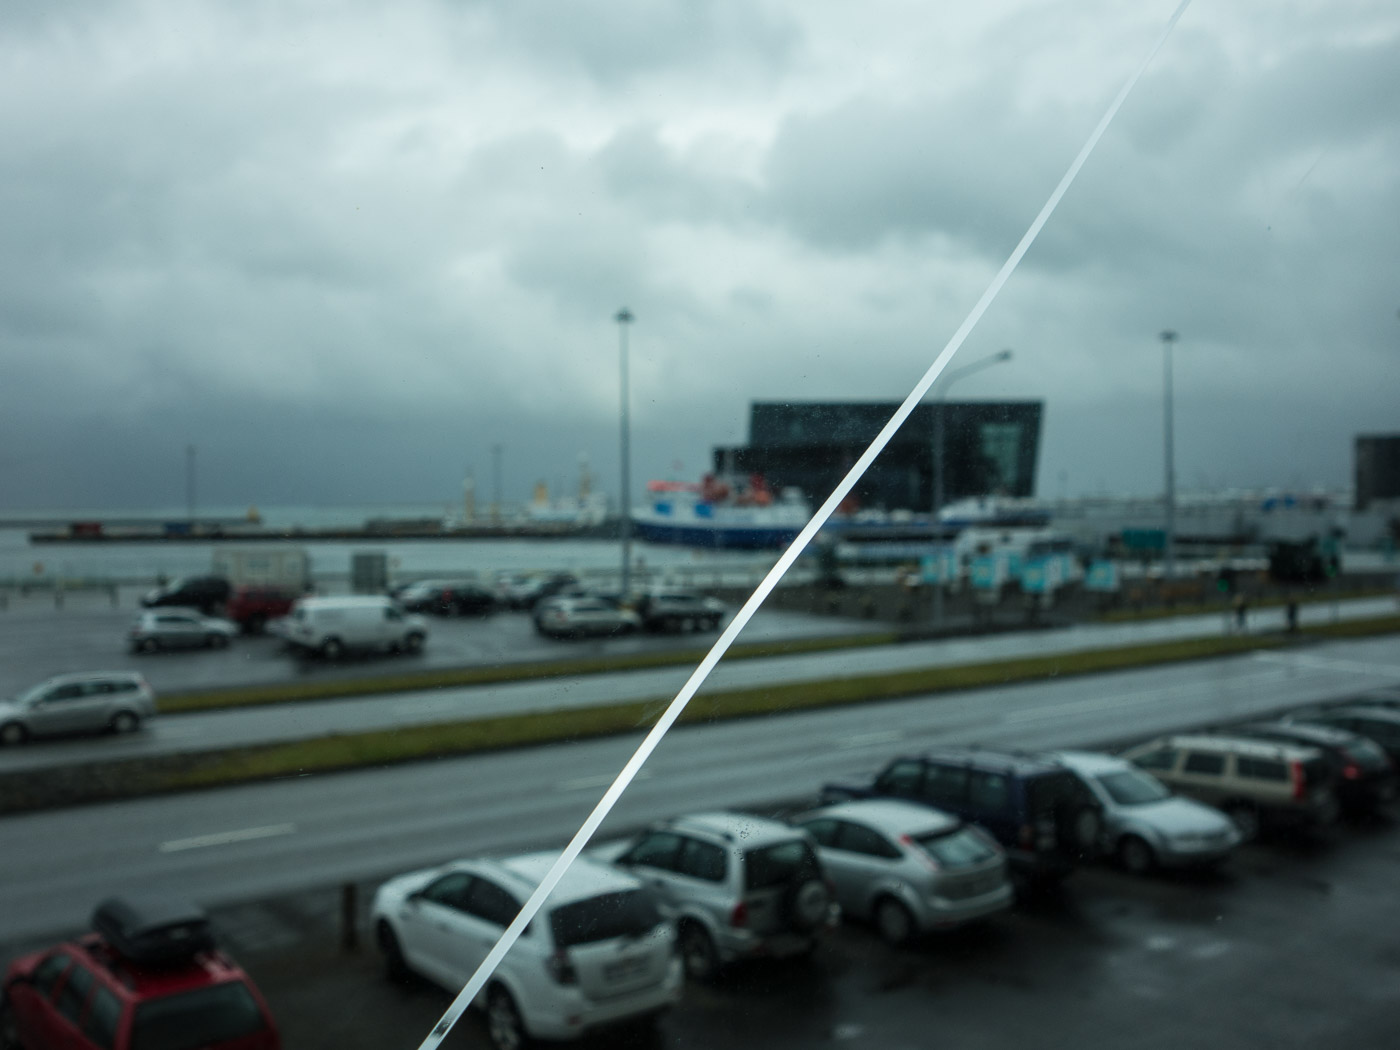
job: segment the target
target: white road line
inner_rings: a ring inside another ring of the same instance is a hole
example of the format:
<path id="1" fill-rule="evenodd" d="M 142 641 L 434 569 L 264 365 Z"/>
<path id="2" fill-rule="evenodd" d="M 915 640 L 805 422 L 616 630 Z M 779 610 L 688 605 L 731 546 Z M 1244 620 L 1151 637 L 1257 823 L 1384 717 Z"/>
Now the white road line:
<path id="1" fill-rule="evenodd" d="M 615 779 L 616 774 L 604 774 L 560 782 L 555 785 L 555 790 L 564 792 L 594 789 L 611 785 Z M 640 780 L 650 779 L 652 775 L 649 771 L 644 771 L 634 778 Z"/>
<path id="2" fill-rule="evenodd" d="M 161 843 L 157 850 L 162 853 L 170 853 L 292 834 L 296 832 L 296 825 L 292 823 L 279 824 L 217 833 L 182 839 L 171 840 Z"/>
<path id="3" fill-rule="evenodd" d="M 839 749 L 855 749 L 891 743 L 901 740 L 905 737 L 905 732 L 896 730 L 888 730 L 861 734 L 842 738 L 835 740 L 835 747 Z"/>
<path id="4" fill-rule="evenodd" d="M 1400 666 L 1299 654 L 1292 654 L 1268 652 L 1256 652 L 1254 656 L 1256 660 L 1294 667 L 1325 671 L 1341 671 L 1374 676 L 1400 679 Z"/>

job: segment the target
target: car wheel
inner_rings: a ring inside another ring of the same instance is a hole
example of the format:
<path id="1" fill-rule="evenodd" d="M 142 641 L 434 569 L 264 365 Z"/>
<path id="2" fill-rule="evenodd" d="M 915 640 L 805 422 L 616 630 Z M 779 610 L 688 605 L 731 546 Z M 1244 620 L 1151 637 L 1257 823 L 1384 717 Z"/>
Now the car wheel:
<path id="1" fill-rule="evenodd" d="M 7 997 L 0 1000 L 0 1050 L 23 1050 L 20 1040 L 13 1010 Z"/>
<path id="2" fill-rule="evenodd" d="M 260 615 L 255 615 L 248 618 L 243 624 L 243 628 L 246 633 L 253 635 L 262 634 L 266 626 L 266 618 Z"/>
<path id="3" fill-rule="evenodd" d="M 112 718 L 110 725 L 113 732 L 120 735 L 134 732 L 139 728 L 140 722 L 139 718 L 134 712 L 123 710 L 117 712 Z"/>
<path id="4" fill-rule="evenodd" d="M 215 633 L 209 635 L 207 640 L 210 647 L 217 649 L 221 649 L 227 647 L 229 643 L 228 637 L 221 633 Z"/>
<path id="5" fill-rule="evenodd" d="M 1260 817 L 1255 807 L 1247 803 L 1235 803 L 1225 807 L 1224 812 L 1235 825 L 1243 842 L 1250 842 L 1258 838 L 1261 827 Z"/>
<path id="6" fill-rule="evenodd" d="M 145 638 L 141 643 L 141 649 L 146 652 L 150 653 L 154 653 L 160 648 L 159 643 L 154 637 Z"/>
<path id="7" fill-rule="evenodd" d="M 335 660 L 343 655 L 344 649 L 342 642 L 337 638 L 332 637 L 324 640 L 320 647 L 319 651 L 321 656 L 329 660 Z"/>
<path id="8" fill-rule="evenodd" d="M 405 960 L 399 941 L 388 922 L 380 920 L 376 927 L 376 941 L 384 962 L 386 975 L 388 979 L 397 983 L 404 983 L 412 979 L 413 972 Z"/>
<path id="9" fill-rule="evenodd" d="M 686 617 L 682 622 L 682 629 L 683 633 L 692 633 L 697 630 L 697 621 L 693 618 Z"/>
<path id="10" fill-rule="evenodd" d="M 411 654 L 416 654 L 422 650 L 424 642 L 424 636 L 420 633 L 415 632 L 407 635 L 403 643 L 403 647 L 405 651 Z"/>
<path id="11" fill-rule="evenodd" d="M 1135 875 L 1144 875 L 1156 867 L 1156 857 L 1150 845 L 1138 836 L 1128 835 L 1120 841 L 1117 852 L 1119 861 L 1124 870 Z"/>
<path id="12" fill-rule="evenodd" d="M 881 937 L 888 943 L 894 945 L 903 945 L 911 939 L 914 931 L 914 919 L 908 908 L 894 898 L 886 896 L 881 898 L 874 909 L 874 923 Z"/>
<path id="13" fill-rule="evenodd" d="M 688 922 L 681 928 L 679 936 L 679 949 L 687 977 L 698 982 L 706 982 L 712 980 L 719 970 L 719 958 L 712 940 L 706 930 L 696 922 Z"/>
<path id="14" fill-rule="evenodd" d="M 488 1034 L 493 1045 L 499 1050 L 519 1050 L 528 1045 L 528 1039 L 514 1000 L 504 988 L 497 986 L 489 993 L 486 1011 Z"/>
<path id="15" fill-rule="evenodd" d="M 29 735 L 27 730 L 21 723 L 11 722 L 0 726 L 0 745 L 9 746 L 17 746 L 26 742 Z"/>

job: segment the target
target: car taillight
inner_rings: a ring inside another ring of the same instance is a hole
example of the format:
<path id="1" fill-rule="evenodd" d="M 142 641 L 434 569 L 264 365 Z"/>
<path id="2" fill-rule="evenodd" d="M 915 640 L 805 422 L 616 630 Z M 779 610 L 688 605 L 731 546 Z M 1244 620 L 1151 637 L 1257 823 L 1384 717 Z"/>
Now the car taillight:
<path id="1" fill-rule="evenodd" d="M 745 927 L 748 919 L 747 906 L 745 902 L 739 901 L 732 910 L 729 921 L 730 927 L 740 928 Z"/>
<path id="2" fill-rule="evenodd" d="M 1360 779 L 1362 773 L 1359 767 L 1353 763 L 1347 763 L 1342 770 L 1342 775 L 1344 779 L 1351 780 L 1355 780 Z"/>
<path id="3" fill-rule="evenodd" d="M 900 842 L 911 849 L 919 859 L 929 867 L 936 874 L 942 870 L 936 858 L 931 855 L 925 850 L 908 834 L 900 835 Z"/>
<path id="4" fill-rule="evenodd" d="M 1303 801 L 1306 797 L 1306 780 L 1302 763 L 1296 761 L 1289 764 L 1293 783 L 1293 799 Z"/>
<path id="5" fill-rule="evenodd" d="M 565 949 L 558 949 L 546 960 L 546 967 L 549 974 L 556 983 L 563 985 L 578 984 L 578 975 Z"/>

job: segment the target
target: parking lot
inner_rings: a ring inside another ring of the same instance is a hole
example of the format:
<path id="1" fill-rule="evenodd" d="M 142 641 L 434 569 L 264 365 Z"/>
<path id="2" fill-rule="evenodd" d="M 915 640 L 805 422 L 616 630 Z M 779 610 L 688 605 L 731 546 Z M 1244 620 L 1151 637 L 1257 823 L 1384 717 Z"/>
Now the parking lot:
<path id="1" fill-rule="evenodd" d="M 844 924 L 809 961 L 737 967 L 712 986 L 688 985 L 682 1005 L 661 1023 L 658 1034 L 626 1029 L 587 1040 L 582 1046 L 735 1047 L 925 1047 L 946 1041 L 960 1047 L 1077 1047 L 1099 1045 L 1151 1048 L 1312 1046 L 1320 1039 L 1343 1046 L 1390 1046 L 1400 995 L 1400 952 L 1395 943 L 1395 881 L 1400 841 L 1391 817 L 1350 823 L 1318 839 L 1272 841 L 1244 848 L 1222 873 L 1132 877 L 1104 865 L 1081 870 L 1059 891 L 1027 902 L 999 918 L 900 950 L 888 947 L 866 928 Z M 338 890 L 329 888 L 216 912 L 227 942 L 265 991 L 290 1048 L 414 1047 L 450 1002 L 447 994 L 420 981 L 403 988 L 386 982 L 372 948 L 346 952 L 338 941 Z M 485 1045 L 482 1019 L 469 1012 L 446 1045 Z"/>

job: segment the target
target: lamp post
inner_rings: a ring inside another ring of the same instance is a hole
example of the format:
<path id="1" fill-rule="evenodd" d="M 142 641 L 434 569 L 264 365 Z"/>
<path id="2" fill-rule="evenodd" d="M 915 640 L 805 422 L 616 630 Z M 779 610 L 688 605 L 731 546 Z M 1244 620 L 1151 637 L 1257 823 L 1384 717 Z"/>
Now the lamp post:
<path id="1" fill-rule="evenodd" d="M 1179 337 L 1173 329 L 1162 330 L 1159 336 L 1164 349 L 1164 420 L 1165 478 L 1164 580 L 1169 583 L 1174 577 L 1175 489 L 1174 465 L 1173 397 L 1172 347 Z"/>
<path id="2" fill-rule="evenodd" d="M 492 445 L 493 473 L 493 488 L 492 523 L 498 525 L 502 523 L 502 462 L 503 446 L 497 443 Z"/>
<path id="3" fill-rule="evenodd" d="M 1012 349 L 1005 349 L 952 371 L 944 373 L 933 406 L 934 410 L 933 501 L 930 519 L 930 536 L 936 532 L 939 512 L 944 504 L 945 431 L 944 424 L 944 408 L 948 391 L 956 381 L 978 371 L 1010 360 L 1013 355 Z M 934 622 L 941 622 L 943 618 L 943 585 L 941 580 L 934 590 Z"/>
<path id="4" fill-rule="evenodd" d="M 193 530 L 196 510 L 196 446 L 189 444 L 186 448 L 186 490 L 187 514 L 191 530 Z"/>
<path id="5" fill-rule="evenodd" d="M 630 403 L 628 377 L 628 325 L 634 321 L 634 315 L 624 306 L 613 318 L 619 326 L 621 424 L 620 444 L 621 502 L 621 594 L 624 599 L 630 592 L 630 557 L 631 535 L 630 504 Z"/>

